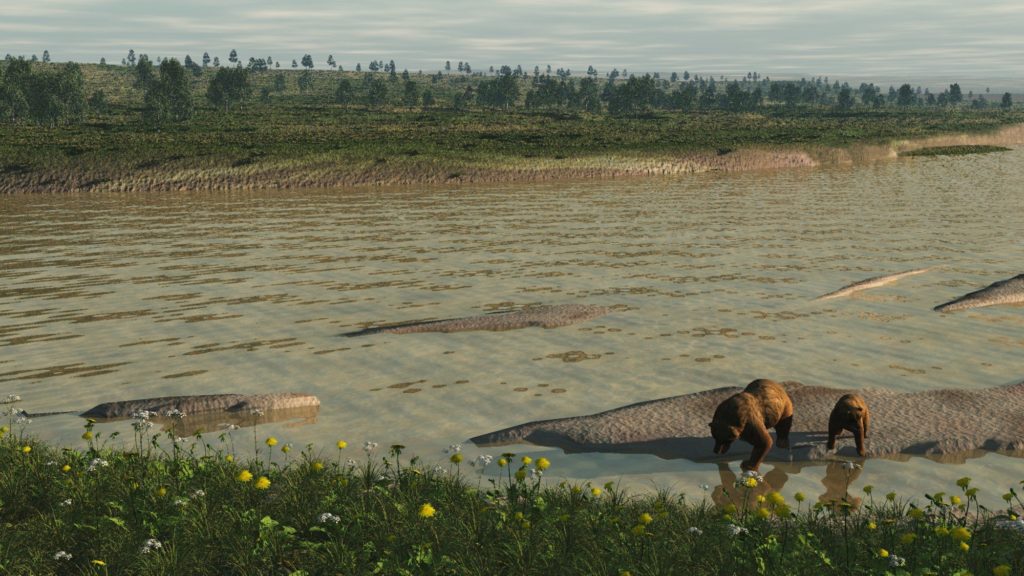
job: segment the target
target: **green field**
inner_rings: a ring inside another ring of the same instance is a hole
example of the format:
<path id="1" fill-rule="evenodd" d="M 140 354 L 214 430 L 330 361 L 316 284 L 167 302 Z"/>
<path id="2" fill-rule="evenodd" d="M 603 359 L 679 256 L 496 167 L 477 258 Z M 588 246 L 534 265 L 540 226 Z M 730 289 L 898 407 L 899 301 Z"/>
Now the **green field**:
<path id="1" fill-rule="evenodd" d="M 328 71 L 309 71 L 307 89 L 298 89 L 299 70 L 250 73 L 253 96 L 227 112 L 208 103 L 204 96 L 212 71 L 189 77 L 196 109 L 189 121 L 149 127 L 142 122 L 143 94 L 135 85 L 129 67 L 82 65 L 87 96 L 102 90 L 107 102 L 104 110 L 90 109 L 84 122 L 52 127 L 28 123 L 0 123 L 0 193 L 84 190 L 153 190 L 298 187 L 464 181 L 538 180 L 542 179 L 668 173 L 713 169 L 718 161 L 738 150 L 801 151 L 828 158 L 832 149 L 856 143 L 883 144 L 941 134 L 990 131 L 1024 121 L 1024 110 L 1017 108 L 857 107 L 842 111 L 826 105 L 786 106 L 768 103 L 748 111 L 730 111 L 713 108 L 678 111 L 656 109 L 628 116 L 567 110 L 528 110 L 521 104 L 533 80 L 521 77 L 520 103 L 507 110 L 476 105 L 455 109 L 457 95 L 487 77 L 410 75 L 410 81 L 436 95 L 434 106 L 400 106 L 402 79 L 377 72 L 390 95 L 382 105 L 334 104 L 334 91 L 342 77 L 353 83 L 357 103 L 366 82 L 364 73 Z M 758 161 L 747 161 L 745 167 L 758 167 Z"/>

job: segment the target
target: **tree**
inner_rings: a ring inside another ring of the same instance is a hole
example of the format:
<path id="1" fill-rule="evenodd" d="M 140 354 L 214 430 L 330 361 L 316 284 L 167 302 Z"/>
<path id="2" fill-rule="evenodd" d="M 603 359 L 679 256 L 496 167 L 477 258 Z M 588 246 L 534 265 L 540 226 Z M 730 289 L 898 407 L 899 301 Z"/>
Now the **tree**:
<path id="1" fill-rule="evenodd" d="M 174 57 L 162 61 L 159 67 L 159 76 L 153 76 L 144 83 L 144 107 L 142 113 L 144 123 L 151 125 L 158 125 L 171 121 L 185 121 L 192 117 L 194 107 L 191 94 L 191 88 L 187 78 L 185 69 Z"/>
<path id="2" fill-rule="evenodd" d="M 298 66 L 298 64 L 296 60 L 294 58 L 292 61 L 291 67 L 293 68 L 297 68 Z"/>
<path id="3" fill-rule="evenodd" d="M 1007 92 L 1003 94 L 1001 101 L 1001 108 L 1006 109 L 1010 109 L 1013 105 L 1011 93 Z"/>
<path id="4" fill-rule="evenodd" d="M 240 103 L 247 99 L 251 92 L 248 71 L 241 68 L 220 68 L 208 86 L 206 97 L 213 105 L 218 107 L 223 106 L 226 113 L 232 105 Z"/>
<path id="5" fill-rule="evenodd" d="M 481 81 L 477 88 L 477 100 L 481 105 L 507 109 L 517 101 L 519 96 L 519 89 L 517 81 L 511 74 L 510 68 L 508 73 L 503 73 L 492 80 Z"/>
<path id="6" fill-rule="evenodd" d="M 339 82 L 335 91 L 334 98 L 335 103 L 344 105 L 352 103 L 354 100 L 354 91 L 351 83 L 348 79 L 342 78 Z"/>
<path id="7" fill-rule="evenodd" d="M 424 109 L 427 109 L 434 105 L 434 97 L 431 91 L 428 89 L 423 91 L 422 98 L 422 105 Z"/>
<path id="8" fill-rule="evenodd" d="M 100 62 L 99 61 L 100 66 L 106 66 L 107 64 L 105 58 L 106 57 L 101 57 Z"/>
<path id="9" fill-rule="evenodd" d="M 449 60 L 446 60 L 444 67 L 444 68 L 446 72 L 450 72 L 451 70 L 451 64 Z"/>
<path id="10" fill-rule="evenodd" d="M 311 54 L 306 54 L 302 57 L 301 62 L 302 66 L 306 68 L 307 70 L 311 70 L 314 66 L 313 60 Z"/>
<path id="11" fill-rule="evenodd" d="M 101 90 L 96 90 L 88 100 L 88 106 L 91 111 L 98 113 L 106 113 L 108 110 L 108 105 L 105 93 Z"/>
<path id="12" fill-rule="evenodd" d="M 336 62 L 333 56 L 334 55 L 329 55 L 326 61 L 329 67 L 334 68 L 336 67 Z"/>
<path id="13" fill-rule="evenodd" d="M 366 103 L 368 107 L 377 107 L 382 106 L 386 103 L 388 90 L 386 82 L 383 79 L 375 77 L 368 77 L 366 93 Z"/>
<path id="14" fill-rule="evenodd" d="M 357 63 L 355 69 L 356 72 L 361 72 L 361 64 L 359 63 Z"/>
<path id="15" fill-rule="evenodd" d="M 57 68 L 33 69 L 28 61 L 23 58 L 9 60 L 0 81 L 0 118 L 13 123 L 27 121 L 50 126 L 73 123 L 84 119 L 86 107 L 83 76 L 79 65 L 71 62 Z"/>
<path id="16" fill-rule="evenodd" d="M 42 58 L 42 62 L 45 63 L 50 63 L 50 56 L 49 51 L 44 49 Z"/>
<path id="17" fill-rule="evenodd" d="M 234 63 L 238 62 L 238 57 L 236 49 L 232 49 L 229 54 L 229 62 Z"/>
<path id="18" fill-rule="evenodd" d="M 128 53 L 127 60 L 128 67 L 129 66 L 135 66 L 136 62 L 136 57 L 134 49 L 130 49 Z"/>
<path id="19" fill-rule="evenodd" d="M 608 112 L 616 116 L 637 115 L 646 111 L 654 105 L 657 94 L 654 78 L 650 75 L 645 75 L 640 78 L 630 77 L 625 83 L 615 87 L 608 103 Z"/>
<path id="20" fill-rule="evenodd" d="M 896 99 L 896 105 L 904 107 L 910 106 L 916 103 L 916 96 L 914 90 L 910 85 L 905 83 L 906 84 L 901 85 L 897 92 Z"/>
<path id="21" fill-rule="evenodd" d="M 852 93 L 852 89 L 847 86 L 842 88 L 841 88 L 837 97 L 837 107 L 841 110 L 848 110 L 852 108 L 854 103 L 854 99 Z"/>
<path id="22" fill-rule="evenodd" d="M 141 55 L 134 70 L 135 81 L 134 83 L 135 87 L 145 91 L 156 78 L 156 73 L 155 68 L 152 63 L 146 55 Z"/>
<path id="23" fill-rule="evenodd" d="M 958 83 L 950 84 L 949 90 L 948 103 L 955 105 L 961 103 L 963 100 L 963 95 L 960 87 Z"/>
<path id="24" fill-rule="evenodd" d="M 202 66 L 207 68 L 211 61 L 211 58 L 208 52 L 204 52 L 202 58 Z"/>
<path id="25" fill-rule="evenodd" d="M 212 63 L 214 67 L 220 67 L 220 65 L 219 56 L 217 56 L 213 58 L 213 62 Z"/>
<path id="26" fill-rule="evenodd" d="M 420 97 L 418 88 L 415 82 L 407 79 L 404 84 L 403 97 L 403 103 L 410 109 L 416 106 Z"/>
<path id="27" fill-rule="evenodd" d="M 313 78 L 311 73 L 309 69 L 305 69 L 300 75 L 297 82 L 300 92 L 303 93 L 312 88 L 313 82 Z"/>
<path id="28" fill-rule="evenodd" d="M 280 93 L 284 91 L 286 87 L 286 81 L 285 77 L 283 73 L 278 72 L 274 78 L 274 89 Z"/>

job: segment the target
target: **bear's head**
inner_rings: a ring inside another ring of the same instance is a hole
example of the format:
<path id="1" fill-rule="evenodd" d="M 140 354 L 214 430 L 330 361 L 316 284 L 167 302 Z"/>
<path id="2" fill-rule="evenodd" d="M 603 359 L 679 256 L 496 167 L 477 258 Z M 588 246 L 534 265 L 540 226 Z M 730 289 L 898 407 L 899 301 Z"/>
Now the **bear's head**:
<path id="1" fill-rule="evenodd" d="M 740 437 L 742 429 L 738 427 L 722 421 L 712 421 L 709 425 L 711 430 L 711 434 L 715 442 L 713 452 L 716 454 L 723 454 L 727 452 L 733 442 Z"/>

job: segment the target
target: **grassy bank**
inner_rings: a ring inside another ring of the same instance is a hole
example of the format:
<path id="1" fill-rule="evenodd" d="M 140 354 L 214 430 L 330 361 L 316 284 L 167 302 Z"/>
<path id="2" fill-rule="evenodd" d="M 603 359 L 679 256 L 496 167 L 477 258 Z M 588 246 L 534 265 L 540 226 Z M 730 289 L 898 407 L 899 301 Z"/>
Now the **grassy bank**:
<path id="1" fill-rule="evenodd" d="M 1006 496 L 1008 510 L 998 515 L 980 508 L 969 479 L 962 479 L 946 493 L 921 496 L 875 495 L 866 487 L 862 506 L 809 504 L 799 494 L 789 503 L 776 493 L 761 493 L 756 477 L 744 479 L 734 489 L 747 506 L 717 509 L 701 495 L 668 494 L 634 497 L 614 488 L 541 481 L 541 475 L 557 476 L 558 463 L 506 454 L 468 463 L 455 448 L 439 464 L 426 465 L 402 453 L 402 447 L 351 446 L 342 441 L 325 451 L 295 449 L 282 442 L 235 431 L 213 439 L 198 437 L 174 440 L 173 429 L 155 442 L 145 419 L 137 418 L 133 446 L 126 450 L 105 450 L 106 440 L 87 423 L 81 450 L 61 449 L 37 442 L 17 423 L 4 427 L 0 449 L 0 571 L 5 574 L 645 574 L 1020 574 L 1024 567 L 1024 523 L 1016 519 L 1023 503 L 1012 490 Z M 243 463 L 232 460 L 234 441 L 258 444 L 257 459 Z"/>
<path id="2" fill-rule="evenodd" d="M 976 154 L 980 154 L 1007 151 L 1010 149 L 1001 146 L 981 145 L 961 145 L 959 146 L 943 146 L 927 147 L 900 153 L 900 156 L 946 156 Z"/>
<path id="3" fill-rule="evenodd" d="M 142 99 L 126 68 L 85 65 L 86 94 L 102 90 L 107 96 L 103 110 L 92 109 L 85 123 L 59 127 L 25 124 L 0 124 L 0 193 L 94 190 L 179 190 L 320 187 L 359 185 L 598 178 L 813 165 L 832 161 L 840 150 L 855 144 L 879 144 L 956 133 L 984 134 L 1024 121 L 1022 109 L 918 108 L 857 108 L 843 112 L 826 107 L 788 107 L 767 105 L 749 113 L 719 110 L 657 111 L 631 117 L 575 112 L 548 112 L 478 108 L 458 111 L 449 107 L 414 108 L 331 103 L 329 94 L 345 72 L 314 73 L 311 87 L 300 93 L 289 79 L 288 88 L 225 113 L 202 100 L 209 73 L 194 79 L 195 115 L 187 122 L 147 128 L 141 121 Z M 270 74 L 254 76 L 255 90 L 272 81 Z M 428 86 L 430 76 L 414 74 L 411 78 Z M 471 80 L 451 79 L 452 90 Z M 353 83 L 362 77 L 351 72 Z"/>

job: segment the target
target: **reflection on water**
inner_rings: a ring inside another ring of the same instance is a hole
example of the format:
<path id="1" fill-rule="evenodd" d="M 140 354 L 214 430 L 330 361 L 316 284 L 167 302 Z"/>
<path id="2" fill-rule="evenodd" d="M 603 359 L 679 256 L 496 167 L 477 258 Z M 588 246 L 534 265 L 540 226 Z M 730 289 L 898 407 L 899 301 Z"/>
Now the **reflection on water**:
<path id="1" fill-rule="evenodd" d="M 105 400 L 167 395 L 293 391 L 316 394 L 324 404 L 314 426 L 286 429 L 278 422 L 262 428 L 291 442 L 331 446 L 340 438 L 404 444 L 427 461 L 452 442 L 525 421 L 591 413 L 635 402 L 750 381 L 755 376 L 840 387 L 885 387 L 902 390 L 990 386 L 1019 380 L 1024 318 L 1020 307 L 997 307 L 946 315 L 931 312 L 931 306 L 1021 272 L 1023 219 L 1018 184 L 1024 177 L 1024 150 L 983 156 L 941 157 L 849 167 L 659 179 L 435 189 L 33 196 L 0 198 L 0 390 L 22 395 L 27 411 L 82 410 Z M 380 335 L 357 340 L 337 336 L 372 325 L 436 318 L 458 318 L 538 304 L 587 304 L 616 307 L 610 314 L 569 327 L 491 332 Z M 917 459 L 872 464 L 857 482 L 896 487 L 913 477 L 923 489 L 942 490 L 961 475 L 987 479 L 990 494 L 1001 494 L 1020 474 L 1000 456 L 988 456 L 957 466 Z M 655 461 L 642 455 L 579 454 L 554 457 L 550 475 L 586 478 L 622 476 L 626 483 L 670 474 L 684 487 L 714 471 L 715 464 Z M 860 279 L 925 266 L 935 271 L 827 303 L 812 298 Z M 30 430 L 47 439 L 77 446 L 81 420 L 56 417 Z M 797 474 L 789 483 L 822 482 L 821 466 Z"/>

